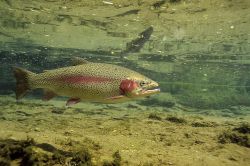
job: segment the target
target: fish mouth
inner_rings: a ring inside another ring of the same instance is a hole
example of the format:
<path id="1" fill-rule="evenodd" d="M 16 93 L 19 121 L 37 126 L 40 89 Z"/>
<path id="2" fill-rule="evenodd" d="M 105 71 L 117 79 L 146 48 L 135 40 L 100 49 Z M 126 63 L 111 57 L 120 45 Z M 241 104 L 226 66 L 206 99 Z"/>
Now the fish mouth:
<path id="1" fill-rule="evenodd" d="M 148 95 L 155 94 L 160 92 L 160 88 L 156 87 L 156 88 L 145 89 L 141 91 L 141 94 L 144 95 Z"/>
<path id="2" fill-rule="evenodd" d="M 159 84 L 155 82 L 150 83 L 152 84 L 148 84 L 148 86 L 143 88 L 138 89 L 137 93 L 134 93 L 136 94 L 131 96 L 134 98 L 139 98 L 137 97 L 141 98 L 139 97 L 145 97 L 155 94 L 160 93 L 160 91 Z"/>
<path id="3" fill-rule="evenodd" d="M 147 87 L 149 88 L 142 89 L 140 93 L 140 96 L 144 96 L 143 97 L 155 94 L 160 93 L 160 87 L 159 89 L 157 82 L 156 84 L 152 84 L 154 85 Z"/>

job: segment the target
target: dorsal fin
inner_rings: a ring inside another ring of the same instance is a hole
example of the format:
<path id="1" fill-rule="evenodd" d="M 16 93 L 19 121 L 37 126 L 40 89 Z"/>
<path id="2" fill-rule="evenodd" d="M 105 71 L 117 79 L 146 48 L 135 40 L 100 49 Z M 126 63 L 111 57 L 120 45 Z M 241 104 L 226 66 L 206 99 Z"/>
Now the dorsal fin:
<path id="1" fill-rule="evenodd" d="M 72 63 L 74 66 L 79 65 L 90 63 L 92 63 L 82 58 L 78 57 L 73 57 L 72 59 Z"/>

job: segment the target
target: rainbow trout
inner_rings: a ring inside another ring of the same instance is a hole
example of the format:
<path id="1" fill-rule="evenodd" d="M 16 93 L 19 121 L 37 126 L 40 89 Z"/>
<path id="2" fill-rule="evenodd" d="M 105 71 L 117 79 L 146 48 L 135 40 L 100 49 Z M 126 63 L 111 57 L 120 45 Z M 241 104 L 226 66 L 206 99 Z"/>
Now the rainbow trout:
<path id="1" fill-rule="evenodd" d="M 45 100 L 49 100 L 56 96 L 66 96 L 70 98 L 65 105 L 70 105 L 75 104 L 81 101 L 91 101 L 105 103 L 115 103 L 122 102 L 155 94 L 160 92 L 160 89 L 158 87 L 158 83 L 134 71 L 120 66 L 102 63 L 93 63 L 77 57 L 77 65 L 73 66 L 60 68 L 52 70 L 48 70 L 40 74 L 36 74 L 27 70 L 18 67 L 14 67 L 14 74 L 16 78 L 16 99 L 18 100 L 22 98 L 29 90 L 40 88 L 44 89 L 45 93 L 43 99 Z"/>

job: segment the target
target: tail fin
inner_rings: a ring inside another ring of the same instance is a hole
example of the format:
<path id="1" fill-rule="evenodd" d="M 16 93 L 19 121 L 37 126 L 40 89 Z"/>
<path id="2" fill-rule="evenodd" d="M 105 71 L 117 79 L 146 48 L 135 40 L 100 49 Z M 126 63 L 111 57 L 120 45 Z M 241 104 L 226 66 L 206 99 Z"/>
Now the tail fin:
<path id="1" fill-rule="evenodd" d="M 28 91 L 29 90 L 31 89 L 29 83 L 29 79 L 31 75 L 36 74 L 34 73 L 29 71 L 21 68 L 15 67 L 13 67 L 14 77 L 15 75 L 16 81 L 16 89 L 15 94 L 16 92 L 16 98 L 17 100 L 23 97 Z"/>

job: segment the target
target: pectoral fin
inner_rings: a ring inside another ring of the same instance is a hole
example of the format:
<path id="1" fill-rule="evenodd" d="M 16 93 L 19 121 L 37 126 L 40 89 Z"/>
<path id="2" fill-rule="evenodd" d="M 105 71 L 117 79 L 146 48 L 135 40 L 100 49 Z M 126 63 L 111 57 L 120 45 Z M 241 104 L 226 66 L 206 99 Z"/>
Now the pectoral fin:
<path id="1" fill-rule="evenodd" d="M 118 95 L 120 96 L 115 96 L 105 99 L 108 100 L 115 100 L 119 99 L 124 98 L 124 95 Z"/>

